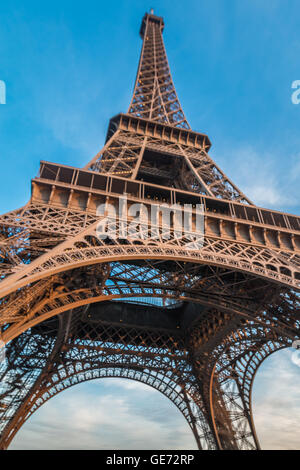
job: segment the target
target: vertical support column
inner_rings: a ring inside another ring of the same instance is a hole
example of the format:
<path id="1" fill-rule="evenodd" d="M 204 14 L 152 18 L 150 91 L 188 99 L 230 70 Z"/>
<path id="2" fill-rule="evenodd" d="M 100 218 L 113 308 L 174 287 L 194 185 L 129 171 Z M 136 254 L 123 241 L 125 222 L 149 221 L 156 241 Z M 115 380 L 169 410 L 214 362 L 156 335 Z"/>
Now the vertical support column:
<path id="1" fill-rule="evenodd" d="M 51 341 L 53 348 L 49 355 L 48 350 L 50 345 L 49 340 L 45 346 L 45 336 L 39 335 L 33 336 L 30 330 L 24 333 L 12 342 L 8 356 L 8 361 L 9 365 L 6 372 L 6 379 L 14 386 L 8 392 L 7 396 L 10 401 L 8 405 L 8 416 L 6 423 L 0 436 L 0 449 L 3 450 L 7 449 L 15 435 L 28 418 L 34 406 L 40 395 L 43 384 L 49 375 L 53 374 L 54 370 L 55 357 L 59 353 L 64 339 L 65 323 L 65 316 L 63 315 L 58 318 L 59 325 L 56 331 L 57 336 L 55 341 Z M 24 375 L 21 385 L 26 393 L 21 399 L 16 400 L 15 391 L 18 391 L 19 385 L 15 378 L 19 376 L 18 371 L 23 367 L 19 362 L 23 359 L 19 349 L 19 343 L 24 341 L 24 337 L 26 341 L 26 348 L 23 348 L 25 367 L 26 363 L 36 361 L 36 366 L 28 366 L 29 376 L 24 371 Z M 44 364 L 41 370 L 37 365 Z"/>

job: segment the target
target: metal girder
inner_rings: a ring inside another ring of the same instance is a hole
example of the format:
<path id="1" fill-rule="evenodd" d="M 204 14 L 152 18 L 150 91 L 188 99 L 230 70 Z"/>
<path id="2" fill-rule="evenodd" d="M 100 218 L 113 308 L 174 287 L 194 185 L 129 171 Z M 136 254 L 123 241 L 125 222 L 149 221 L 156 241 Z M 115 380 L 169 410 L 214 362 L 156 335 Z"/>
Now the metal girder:
<path id="1" fill-rule="evenodd" d="M 78 383 L 93 379 L 105 377 L 122 377 L 142 382 L 158 390 L 170 399 L 184 415 L 192 430 L 199 448 L 206 447 L 210 431 L 202 414 L 201 399 L 194 387 L 194 381 L 187 359 L 188 352 L 184 347 L 183 337 L 175 331 L 172 336 L 164 331 L 143 330 L 138 327 L 131 327 L 118 324 L 114 325 L 107 322 L 88 322 L 89 315 L 85 316 L 86 309 L 79 309 L 60 316 L 60 322 L 56 334 L 46 321 L 34 332 L 22 334 L 11 344 L 7 354 L 7 365 L 2 377 L 6 389 L 2 396 L 1 406 L 2 416 L 2 432 L 0 442 L 0 448 L 6 448 L 24 422 L 44 403 L 58 393 Z M 28 374 L 29 364 L 20 363 L 20 357 L 14 353 L 23 338 L 31 343 L 31 361 L 37 360 L 43 364 L 38 375 Z M 16 400 L 12 383 L 18 370 L 23 371 L 18 376 L 19 385 L 24 389 L 25 379 L 31 386 L 24 398 Z M 41 345 L 49 335 L 49 340 L 52 345 L 52 352 Z"/>

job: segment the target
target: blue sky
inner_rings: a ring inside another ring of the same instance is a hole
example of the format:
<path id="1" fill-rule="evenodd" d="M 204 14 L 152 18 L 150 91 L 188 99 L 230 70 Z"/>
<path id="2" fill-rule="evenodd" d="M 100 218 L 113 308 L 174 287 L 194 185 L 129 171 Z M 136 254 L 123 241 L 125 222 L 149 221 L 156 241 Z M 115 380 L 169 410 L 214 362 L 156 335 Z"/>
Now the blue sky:
<path id="1" fill-rule="evenodd" d="M 258 205 L 299 214 L 300 152 L 300 105 L 291 104 L 292 82 L 300 79 L 299 1 L 295 0 L 186 0 L 116 1 L 110 2 L 87 0 L 83 3 L 65 0 L 37 1 L 6 1 L 0 3 L 0 79 L 6 82 L 8 103 L 0 106 L 0 209 L 2 213 L 24 205 L 30 197 L 30 179 L 37 174 L 40 159 L 83 167 L 102 147 L 110 117 L 128 108 L 133 87 L 141 45 L 138 33 L 142 15 L 151 8 L 165 19 L 164 39 L 177 92 L 192 129 L 208 133 L 213 145 L 210 154 L 234 182 Z M 32 446 L 30 425 L 42 424 L 43 432 L 37 432 L 33 445 L 42 446 L 47 442 L 46 418 L 64 407 L 64 400 L 83 403 L 82 416 L 92 400 L 85 400 L 89 393 L 100 400 L 113 395 L 134 419 L 147 420 L 151 414 L 143 405 L 150 392 L 111 383 L 104 385 L 104 381 L 94 384 L 83 385 L 52 400 L 20 432 L 13 446 Z M 268 430 L 277 428 L 274 417 L 263 418 L 273 402 L 277 411 L 279 402 L 282 410 L 286 410 L 288 404 L 277 400 L 285 383 L 289 384 L 285 393 L 295 393 L 290 400 L 292 416 L 300 418 L 300 407 L 293 384 L 300 373 L 285 351 L 275 357 L 268 360 L 263 367 L 265 378 L 258 374 L 255 399 L 259 411 L 262 440 L 266 446 L 279 445 L 289 447 L 291 440 L 286 432 L 280 431 L 273 443 Z M 182 436 L 186 431 L 191 440 L 190 449 L 194 444 L 188 428 L 171 404 L 170 413 L 178 430 L 178 442 L 186 442 Z M 158 393 L 152 393 L 154 407 L 170 407 Z M 136 415 L 128 411 L 138 393 L 141 410 Z M 176 446 L 162 429 L 157 441 Z M 63 430 L 68 420 L 59 420 L 60 413 L 51 425 Z M 76 446 L 76 436 L 70 433 L 69 446 Z M 153 435 L 159 436 L 158 428 L 153 429 Z M 116 430 L 120 444 L 125 445 Z M 294 428 L 299 442 L 300 433 Z M 289 372 L 290 382 L 285 377 Z"/>

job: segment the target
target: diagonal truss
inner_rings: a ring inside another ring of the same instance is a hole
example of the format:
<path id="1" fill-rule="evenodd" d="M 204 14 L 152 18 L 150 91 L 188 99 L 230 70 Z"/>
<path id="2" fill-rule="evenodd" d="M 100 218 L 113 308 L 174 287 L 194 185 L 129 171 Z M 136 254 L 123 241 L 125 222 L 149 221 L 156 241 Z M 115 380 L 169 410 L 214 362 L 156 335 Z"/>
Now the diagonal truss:
<path id="1" fill-rule="evenodd" d="M 164 25 L 163 19 L 152 14 L 145 14 L 142 23 L 140 34 L 143 39 L 143 45 L 132 100 L 130 104 L 128 112 L 137 116 L 156 121 L 164 122 L 178 127 L 189 128 L 189 126 L 183 112 L 177 96 L 171 75 L 162 36 Z"/>
<path id="2" fill-rule="evenodd" d="M 164 186 L 170 186 L 189 191 L 223 199 L 229 199 L 248 204 L 252 203 L 223 172 L 207 153 L 210 147 L 209 139 L 204 134 L 196 134 L 191 131 L 180 130 L 176 131 L 172 127 L 135 118 L 128 115 L 120 115 L 111 121 L 110 129 L 113 134 L 108 140 L 102 150 L 86 165 L 85 169 L 133 179 L 161 180 Z M 155 158 L 156 154 L 164 155 L 164 160 L 158 162 Z M 155 157 L 147 159 L 147 154 L 151 154 Z M 170 168 L 170 156 L 172 156 L 172 168 Z"/>

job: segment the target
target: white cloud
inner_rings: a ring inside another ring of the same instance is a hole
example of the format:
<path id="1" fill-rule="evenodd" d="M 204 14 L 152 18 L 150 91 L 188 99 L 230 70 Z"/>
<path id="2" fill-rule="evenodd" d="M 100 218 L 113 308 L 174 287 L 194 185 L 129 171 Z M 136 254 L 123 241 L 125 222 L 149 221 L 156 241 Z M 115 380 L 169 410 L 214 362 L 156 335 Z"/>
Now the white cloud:
<path id="1" fill-rule="evenodd" d="M 103 383 L 104 388 L 105 387 L 109 387 L 112 385 L 116 387 L 122 388 L 126 390 L 132 390 L 140 392 L 153 393 L 157 393 L 157 391 L 153 388 L 145 384 L 132 380 L 125 380 L 121 378 L 107 378 Z"/>
<path id="2" fill-rule="evenodd" d="M 291 358 L 292 350 L 284 350 L 275 354 L 265 361 L 258 372 L 254 385 L 253 402 L 254 420 L 259 438 L 263 449 L 295 449 L 300 450 L 300 396 L 299 392 L 300 386 L 300 368 L 293 364 Z"/>
<path id="3" fill-rule="evenodd" d="M 134 388 L 121 385 L 121 380 L 131 384 L 127 379 L 102 380 L 89 384 L 83 384 L 75 387 L 53 398 L 37 411 L 18 433 L 10 448 L 15 449 L 161 449 L 196 449 L 196 445 L 191 431 L 182 415 L 169 400 L 156 391 L 150 395 L 143 385 L 136 383 Z M 107 384 L 103 388 L 102 384 L 107 380 Z"/>
<path id="4" fill-rule="evenodd" d="M 146 385 L 124 379 L 103 379 L 76 386 L 52 399 L 37 411 L 18 433 L 10 448 L 15 449 L 162 449 L 196 449 L 196 445 L 191 431 L 182 415 L 168 399 Z M 263 449 L 300 449 L 300 369 L 291 360 L 291 350 L 284 350 L 273 355 L 263 363 L 257 374 L 254 385 L 253 398 L 254 419 L 259 439 Z"/>
<path id="5" fill-rule="evenodd" d="M 285 155 L 279 152 L 275 154 L 264 150 L 259 151 L 250 146 L 246 146 L 238 148 L 231 149 L 224 153 L 221 159 L 216 157 L 217 162 L 222 168 L 230 179 L 253 201 L 253 203 L 263 207 L 268 207 L 280 210 L 284 207 L 289 208 L 299 205 L 300 155 L 294 155 L 289 157 L 288 162 Z"/>

